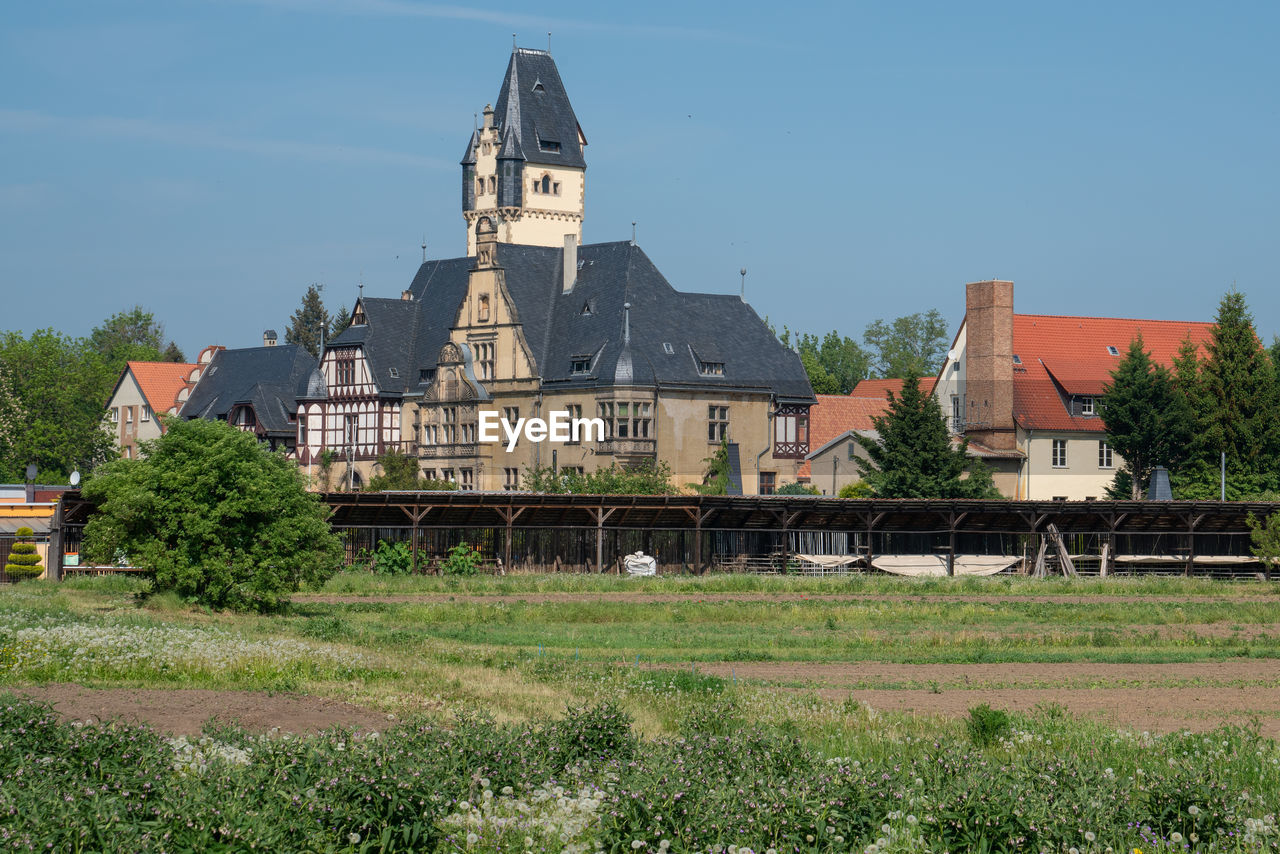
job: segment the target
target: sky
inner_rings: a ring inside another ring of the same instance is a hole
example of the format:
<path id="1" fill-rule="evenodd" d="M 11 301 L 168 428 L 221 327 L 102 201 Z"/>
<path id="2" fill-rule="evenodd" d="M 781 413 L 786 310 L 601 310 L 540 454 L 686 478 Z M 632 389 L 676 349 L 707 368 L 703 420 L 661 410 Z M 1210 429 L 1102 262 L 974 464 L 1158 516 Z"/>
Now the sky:
<path id="1" fill-rule="evenodd" d="M 551 49 L 588 142 L 585 242 L 629 239 L 635 221 L 638 242 L 678 290 L 737 294 L 744 283 L 752 307 L 780 327 L 860 336 L 867 323 L 937 307 L 954 329 L 963 315 L 964 282 L 996 277 L 1014 280 L 1017 312 L 1211 321 L 1222 294 L 1234 286 L 1246 295 L 1265 340 L 1280 332 L 1280 50 L 1280 4 L 1163 2 L 985 3 L 560 3 L 450 5 L 404 0 L 44 0 L 4 4 L 0 25 L 0 330 L 53 327 L 75 337 L 135 303 L 153 312 L 190 358 L 206 345 L 255 346 L 267 327 L 283 331 L 310 283 L 322 283 L 329 308 L 354 302 L 360 282 L 370 296 L 399 296 L 423 258 L 465 254 L 459 166 L 476 114 L 497 97 L 512 45 Z"/>

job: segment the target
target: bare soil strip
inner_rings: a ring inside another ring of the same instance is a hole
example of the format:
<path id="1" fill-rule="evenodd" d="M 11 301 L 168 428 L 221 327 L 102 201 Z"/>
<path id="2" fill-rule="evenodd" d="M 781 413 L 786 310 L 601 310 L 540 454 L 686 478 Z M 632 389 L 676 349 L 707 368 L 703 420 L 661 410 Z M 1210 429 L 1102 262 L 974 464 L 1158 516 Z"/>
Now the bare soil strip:
<path id="1" fill-rule="evenodd" d="M 49 703 L 64 720 L 97 723 L 119 720 L 131 723 L 147 723 L 158 731 L 172 735 L 199 735 L 206 722 L 213 720 L 237 724 L 247 731 L 265 733 L 278 729 L 282 733 L 314 732 L 333 727 L 353 728 L 365 731 L 378 731 L 394 724 L 394 716 L 331 699 L 295 694 L 187 689 L 91 689 L 67 682 L 39 686 L 14 686 L 5 688 L 18 695 Z"/>
<path id="2" fill-rule="evenodd" d="M 631 592 L 541 592 L 510 594 L 438 593 L 401 594 L 352 594 L 298 593 L 291 598 L 297 603 L 350 604 L 361 603 L 478 603 L 531 604 L 605 602 L 657 604 L 760 602 L 933 602 L 991 604 L 1031 603 L 1044 604 L 1094 605 L 1118 603 L 1267 603 L 1280 605 L 1280 595 L 1231 595 L 1231 588 L 1224 588 L 1223 595 L 1194 595 L 1184 596 L 1125 594 L 1058 595 L 978 594 L 941 594 L 929 593 L 909 594 L 756 592 L 661 593 Z"/>

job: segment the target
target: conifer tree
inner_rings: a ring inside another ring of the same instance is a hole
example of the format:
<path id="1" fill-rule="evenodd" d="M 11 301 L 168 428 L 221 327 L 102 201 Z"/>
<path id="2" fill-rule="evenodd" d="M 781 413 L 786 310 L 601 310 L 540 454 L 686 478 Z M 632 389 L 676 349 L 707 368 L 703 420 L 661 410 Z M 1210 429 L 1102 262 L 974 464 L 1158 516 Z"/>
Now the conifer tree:
<path id="1" fill-rule="evenodd" d="M 351 325 L 352 319 L 351 315 L 344 303 L 332 320 L 329 333 L 329 339 L 337 337 L 342 332 L 346 330 Z"/>
<path id="2" fill-rule="evenodd" d="M 1152 470 L 1158 465 L 1174 470 L 1186 457 L 1194 428 L 1194 415 L 1187 399 L 1176 391 L 1173 377 L 1166 368 L 1152 362 L 1140 335 L 1131 341 L 1125 356 L 1113 372 L 1102 397 L 1102 417 L 1107 430 L 1107 442 L 1125 460 L 1109 493 L 1114 497 L 1138 499 L 1146 489 Z M 1128 494 L 1119 494 L 1127 488 Z"/>
<path id="3" fill-rule="evenodd" d="M 889 394 L 890 404 L 886 415 L 873 419 L 879 438 L 855 437 L 867 452 L 868 460 L 856 459 L 862 477 L 880 498 L 998 498 L 989 469 L 981 461 L 969 459 L 966 454 L 967 440 L 963 439 L 953 447 L 942 410 L 934 396 L 922 393 L 919 374 L 909 373 L 904 379 L 901 395 Z"/>
<path id="4" fill-rule="evenodd" d="M 42 574 L 44 570 L 34 540 L 34 531 L 28 527 L 20 527 L 16 532 L 16 541 L 12 547 L 7 563 L 4 568 L 5 572 L 12 580 L 17 581 L 35 578 Z"/>
<path id="5" fill-rule="evenodd" d="M 293 314 L 285 337 L 287 343 L 301 345 L 314 356 L 318 358 L 322 330 L 327 331 L 330 326 L 330 316 L 323 304 L 321 297 L 324 285 L 314 283 L 309 286 L 300 306 Z"/>

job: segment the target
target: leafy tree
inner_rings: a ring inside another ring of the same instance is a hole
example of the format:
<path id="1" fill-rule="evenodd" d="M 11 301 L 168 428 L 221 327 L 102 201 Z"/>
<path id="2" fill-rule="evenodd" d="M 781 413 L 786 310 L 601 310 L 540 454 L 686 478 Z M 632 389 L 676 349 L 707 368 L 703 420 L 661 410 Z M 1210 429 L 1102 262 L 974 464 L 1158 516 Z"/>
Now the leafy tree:
<path id="1" fill-rule="evenodd" d="M 344 303 L 340 308 L 337 314 L 333 316 L 331 323 L 329 335 L 330 339 L 336 337 L 350 326 L 353 318 Z"/>
<path id="2" fill-rule="evenodd" d="M 305 486 L 297 468 L 282 455 L 270 451 L 251 435 L 219 421 L 167 421 L 167 431 L 158 439 L 142 443 L 143 453 L 138 459 L 117 459 L 94 472 L 83 488 L 84 496 L 98 506 L 86 527 L 84 550 L 91 561 L 110 563 L 121 553 L 151 574 L 153 591 L 170 591 L 210 607 L 275 612 L 287 605 L 287 596 L 303 584 L 320 585 L 338 569 L 342 559 L 342 543 L 325 522 L 329 511 Z"/>
<path id="3" fill-rule="evenodd" d="M 1156 465 L 1174 470 L 1184 461 L 1195 427 L 1195 418 L 1188 399 L 1177 391 L 1172 375 L 1161 365 L 1153 363 L 1140 334 L 1130 344 L 1126 354 L 1113 372 L 1102 397 L 1102 416 L 1107 432 L 1107 441 L 1124 460 L 1123 471 L 1130 493 L 1123 498 L 1141 498 Z M 1119 471 L 1112 490 L 1123 488 Z"/>
<path id="4" fill-rule="evenodd" d="M 889 392 L 890 404 L 886 414 L 872 419 L 879 437 L 855 436 L 855 440 L 866 450 L 868 459 L 854 459 L 864 479 L 879 497 L 935 499 L 946 498 L 999 498 L 989 470 L 981 461 L 969 459 L 966 454 L 967 440 L 962 439 L 957 447 L 952 445 L 943 413 L 935 397 L 921 393 L 919 374 L 909 373 L 904 377 L 901 395 Z"/>
<path id="5" fill-rule="evenodd" d="M 1280 512 L 1271 514 L 1263 520 L 1257 520 L 1251 512 L 1247 520 L 1251 530 L 1252 553 L 1262 563 L 1265 580 L 1270 580 L 1270 573 L 1280 560 Z"/>
<path id="6" fill-rule="evenodd" d="M 905 377 L 910 374 L 920 376 L 933 374 L 940 368 L 947 349 L 948 342 L 946 321 L 937 309 L 896 318 L 890 325 L 879 319 L 867 326 L 863 339 L 871 354 L 871 370 L 877 376 L 884 378 Z"/>
<path id="7" fill-rule="evenodd" d="M 818 495 L 822 492 L 816 487 L 795 481 L 783 485 L 777 488 L 774 494 L 792 496 Z"/>
<path id="8" fill-rule="evenodd" d="M 728 439 L 723 439 L 712 457 L 704 458 L 703 462 L 707 467 L 701 484 L 688 484 L 691 488 L 701 494 L 708 495 L 727 495 L 731 484 Z"/>
<path id="9" fill-rule="evenodd" d="M 20 527 L 16 532 L 16 541 L 13 545 L 4 569 L 5 573 L 14 581 L 18 581 L 36 578 L 42 574 L 44 570 L 34 542 L 34 531 L 28 527 Z"/>
<path id="10" fill-rule="evenodd" d="M 285 337 L 287 343 L 302 345 L 309 353 L 318 358 L 322 330 L 328 331 L 330 324 L 330 316 L 323 304 L 321 297 L 324 285 L 312 283 L 304 295 L 300 306 L 293 314 Z"/>
<path id="11" fill-rule="evenodd" d="M 419 488 L 419 470 L 417 458 L 393 448 L 378 458 L 377 462 L 383 472 L 371 478 L 368 484 L 367 490 L 373 492 L 388 490 L 414 490 Z"/>
<path id="12" fill-rule="evenodd" d="M 165 345 L 163 325 L 156 320 L 153 313 L 136 304 L 131 310 L 118 312 L 93 329 L 88 340 L 89 346 L 100 355 L 114 374 L 118 375 L 124 368 L 127 361 L 184 361 L 176 344 L 170 341 Z"/>
<path id="13" fill-rule="evenodd" d="M 671 469 L 665 461 L 659 462 L 648 461 L 626 468 L 615 465 L 580 475 L 576 470 L 554 470 L 548 467 L 526 469 L 524 476 L 524 489 L 533 492 L 556 494 L 603 494 L 666 495 L 675 494 L 677 490 L 671 484 Z"/>
<path id="14" fill-rule="evenodd" d="M 50 329 L 34 331 L 28 338 L 17 332 L 0 334 L 0 479 L 10 482 L 21 481 L 27 464 L 35 461 L 45 482 L 62 482 L 74 468 L 89 469 L 113 454 L 113 440 L 105 425 L 103 408 L 118 375 L 85 339 L 69 339 Z"/>

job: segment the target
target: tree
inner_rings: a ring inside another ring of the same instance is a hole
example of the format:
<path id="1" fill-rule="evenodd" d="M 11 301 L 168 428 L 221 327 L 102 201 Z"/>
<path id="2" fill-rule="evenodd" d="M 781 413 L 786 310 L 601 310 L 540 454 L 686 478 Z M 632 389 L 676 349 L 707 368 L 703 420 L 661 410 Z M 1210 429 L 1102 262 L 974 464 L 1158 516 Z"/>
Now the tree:
<path id="1" fill-rule="evenodd" d="M 275 612 L 287 605 L 288 595 L 303 584 L 318 585 L 330 577 L 342 563 L 342 545 L 327 523 L 328 509 L 306 490 L 300 472 L 282 455 L 270 451 L 252 435 L 217 421 L 169 419 L 162 437 L 143 443 L 140 458 L 115 460 L 96 470 L 83 487 L 84 496 L 98 506 L 85 529 L 84 551 L 91 561 L 113 564 L 121 553 L 151 574 L 151 591 L 170 591 L 210 607 Z"/>
<path id="2" fill-rule="evenodd" d="M 918 376 L 931 375 L 940 369 L 947 347 L 947 327 L 944 317 L 937 309 L 896 318 L 890 325 L 879 319 L 869 324 L 862 339 L 871 352 L 871 369 L 874 375 L 885 378 L 896 378 L 914 374 Z"/>
<path id="3" fill-rule="evenodd" d="M 775 490 L 775 495 L 794 496 L 799 496 L 820 495 L 822 491 L 810 484 L 804 484 L 796 481 L 782 485 Z"/>
<path id="4" fill-rule="evenodd" d="M 1113 485 L 1113 491 L 1128 486 L 1129 494 L 1125 498 L 1140 499 L 1145 490 L 1152 472 L 1157 465 L 1174 470 L 1184 461 L 1193 434 L 1195 418 L 1187 397 L 1177 391 L 1171 374 L 1166 368 L 1152 362 L 1140 334 L 1130 344 L 1125 356 L 1111 374 L 1111 380 L 1105 387 L 1101 402 L 1102 418 L 1107 431 L 1107 442 L 1125 461 Z"/>
<path id="5" fill-rule="evenodd" d="M 377 462 L 383 472 L 371 478 L 366 491 L 376 492 L 390 490 L 414 490 L 419 488 L 419 471 L 417 458 L 393 448 L 378 458 Z"/>
<path id="6" fill-rule="evenodd" d="M 701 484 L 688 484 L 691 488 L 703 495 L 727 495 L 731 484 L 731 467 L 729 457 L 728 439 L 722 439 L 720 444 L 715 453 L 710 457 L 704 458 L 703 462 L 707 467 Z"/>
<path id="7" fill-rule="evenodd" d="M 794 333 L 786 326 L 780 334 L 766 319 L 766 324 L 785 347 L 797 351 L 815 394 L 848 394 L 869 372 L 870 356 L 852 339 L 833 330 L 820 339 L 815 335 Z"/>
<path id="8" fill-rule="evenodd" d="M 524 473 L 524 489 L 533 492 L 556 494 L 598 494 L 665 495 L 675 494 L 676 490 L 671 483 L 671 470 L 666 462 L 646 461 L 631 467 L 621 467 L 616 464 L 581 475 L 575 470 L 554 470 L 550 467 L 530 468 Z"/>
<path id="9" fill-rule="evenodd" d="M 166 347 L 162 357 L 162 361 L 176 363 L 182 363 L 186 361 L 185 355 L 175 342 L 170 341 Z"/>
<path id="10" fill-rule="evenodd" d="M 285 336 L 288 343 L 301 345 L 314 356 L 318 358 L 322 332 L 330 328 L 330 316 L 323 304 L 321 297 L 324 285 L 314 283 L 308 287 L 299 308 L 293 314 Z"/>
<path id="11" fill-rule="evenodd" d="M 176 344 L 171 341 L 166 345 L 164 341 L 164 326 L 155 319 L 153 314 L 136 304 L 131 310 L 118 312 L 93 329 L 88 340 L 89 346 L 101 356 L 113 374 L 117 375 L 124 369 L 126 361 L 184 361 Z M 176 353 L 177 359 L 170 358 Z"/>
<path id="12" fill-rule="evenodd" d="M 1280 512 L 1271 514 L 1260 521 L 1251 512 L 1247 519 L 1251 532 L 1252 553 L 1261 562 L 1265 580 L 1269 581 L 1271 571 L 1280 561 Z"/>
<path id="13" fill-rule="evenodd" d="M 15 581 L 19 581 L 36 578 L 42 574 L 44 570 L 34 540 L 34 531 L 28 527 L 19 527 L 16 532 L 16 541 L 12 547 L 4 569 L 9 578 Z"/>
<path id="14" fill-rule="evenodd" d="M 1206 405 L 1202 426 L 1205 448 L 1213 460 L 1225 450 L 1229 465 L 1248 471 L 1274 472 L 1280 453 L 1280 422 L 1277 418 L 1276 380 L 1269 357 L 1258 338 L 1242 294 L 1234 290 L 1223 296 L 1207 348 L 1207 357 L 1201 369 L 1201 382 Z"/>
<path id="15" fill-rule="evenodd" d="M 63 482 L 73 469 L 88 469 L 112 456 L 114 442 L 104 423 L 104 407 L 118 375 L 85 339 L 69 339 L 50 329 L 35 331 L 28 338 L 17 332 L 0 334 L 0 399 L 0 423 L 9 418 L 8 426 L 0 430 L 0 479 L 9 482 L 21 481 L 27 464 L 35 462 L 45 482 Z"/>
<path id="16" fill-rule="evenodd" d="M 904 378 L 900 396 L 889 391 L 890 404 L 886 414 L 872 419 L 879 438 L 855 436 L 855 440 L 866 450 L 868 458 L 854 460 L 862 476 L 879 498 L 999 498 L 989 470 L 981 461 L 969 459 L 966 454 L 967 440 L 962 439 L 957 447 L 952 445 L 943 413 L 935 397 L 921 393 L 919 374 L 909 372 Z"/>
<path id="17" fill-rule="evenodd" d="M 352 319 L 351 315 L 344 303 L 340 308 L 337 314 L 333 317 L 330 328 L 329 338 L 334 338 L 347 329 L 351 325 Z"/>

